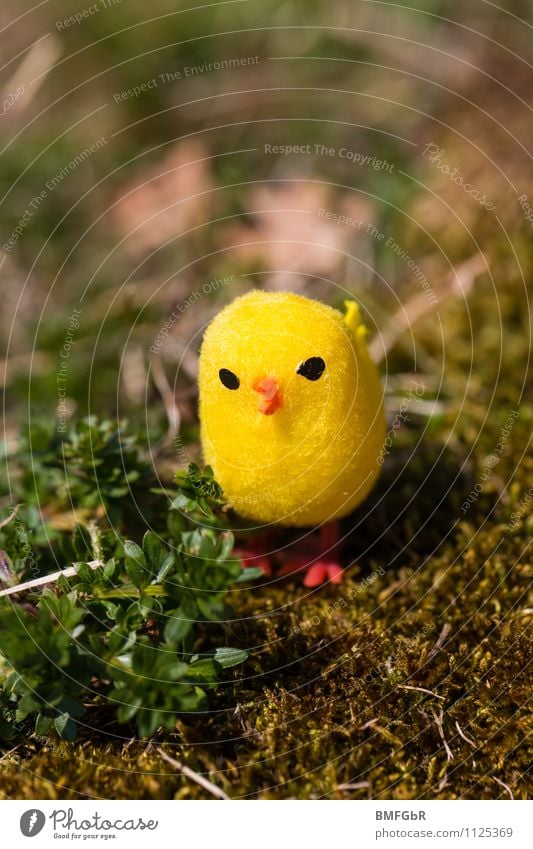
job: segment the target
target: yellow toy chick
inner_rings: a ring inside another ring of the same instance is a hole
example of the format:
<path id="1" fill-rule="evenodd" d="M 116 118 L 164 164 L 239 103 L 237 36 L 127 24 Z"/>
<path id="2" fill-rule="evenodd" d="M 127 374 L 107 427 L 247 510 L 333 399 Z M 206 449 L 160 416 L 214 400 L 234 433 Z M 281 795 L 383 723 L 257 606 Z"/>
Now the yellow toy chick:
<path id="1" fill-rule="evenodd" d="M 377 369 L 369 354 L 357 304 L 347 300 L 345 317 L 335 309 L 297 294 L 253 291 L 235 300 L 218 314 L 206 330 L 201 349 L 199 375 L 201 434 L 205 462 L 211 465 L 229 503 L 241 516 L 259 523 L 275 523 L 288 526 L 316 526 L 348 515 L 367 495 L 378 477 L 380 453 L 386 436 L 381 386 Z M 331 579 L 340 578 L 334 569 L 328 573 Z"/>

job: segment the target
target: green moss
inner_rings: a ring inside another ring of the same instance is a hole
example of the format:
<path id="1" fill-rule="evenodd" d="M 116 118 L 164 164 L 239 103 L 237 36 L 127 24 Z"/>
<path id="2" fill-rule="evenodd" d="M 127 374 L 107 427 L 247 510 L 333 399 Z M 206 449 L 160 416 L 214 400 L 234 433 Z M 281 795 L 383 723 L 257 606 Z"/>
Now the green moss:
<path id="1" fill-rule="evenodd" d="M 363 585 L 354 573 L 338 590 L 327 590 L 310 597 L 294 585 L 250 595 L 239 613 L 256 617 L 233 626 L 232 641 L 262 646 L 243 678 L 216 698 L 211 716 L 188 720 L 173 733 L 150 744 L 116 741 L 97 746 L 91 729 L 83 731 L 81 744 L 41 745 L 27 740 L 2 761 L 2 787 L 6 797 L 49 798 L 101 797 L 106 798 L 202 798 L 210 795 L 193 782 L 176 773 L 155 752 L 158 744 L 196 771 L 205 773 L 231 796 L 372 798 L 495 798 L 506 793 L 495 779 L 506 783 L 518 799 L 528 795 L 525 774 L 529 758 L 525 741 L 530 721 L 527 710 L 528 621 L 524 593 L 531 578 L 531 565 L 520 562 L 520 536 L 504 536 L 505 526 L 496 524 L 481 535 L 465 521 L 447 548 L 418 567 L 402 566 Z M 438 728 L 441 709 L 443 732 L 453 758 L 448 759 Z M 94 727 L 99 728 L 106 711 L 95 711 Z M 293 610 L 280 614 L 273 612 L 290 600 Z M 337 790 L 344 784 L 362 784 L 357 790 Z M 104 728 L 111 738 L 118 728 Z"/>

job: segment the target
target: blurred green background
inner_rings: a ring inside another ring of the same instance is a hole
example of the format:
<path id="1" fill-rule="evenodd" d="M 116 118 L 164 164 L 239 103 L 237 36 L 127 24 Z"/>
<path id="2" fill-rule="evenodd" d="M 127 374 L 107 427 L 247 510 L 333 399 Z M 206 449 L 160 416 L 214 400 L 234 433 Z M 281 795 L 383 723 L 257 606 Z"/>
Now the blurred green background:
<path id="1" fill-rule="evenodd" d="M 185 419 L 195 420 L 190 388 L 201 329 L 221 304 L 253 285 L 292 288 L 340 304 L 347 289 L 362 301 L 372 333 L 383 332 L 408 298 L 421 292 L 422 279 L 443 305 L 429 314 L 429 337 L 414 340 L 406 328 L 387 370 L 417 370 L 429 355 L 431 369 L 445 382 L 446 345 L 472 350 L 467 308 L 460 285 L 456 292 L 465 323 L 453 334 L 443 333 L 444 300 L 456 265 L 484 251 L 486 277 L 491 273 L 490 251 L 506 254 L 504 279 L 494 281 L 496 288 L 509 288 L 530 242 L 530 230 L 515 196 L 527 192 L 528 99 L 531 90 L 527 64 L 528 28 L 514 16 L 532 17 L 530 3 L 513 3 L 504 12 L 487 3 L 432 2 L 404 7 L 382 2 L 247 2 L 223 2 L 188 10 L 180 3 L 101 2 L 82 6 L 52 1 L 34 9 L 4 2 L 0 15 L 3 85 L 0 222 L 3 235 L 1 345 L 10 362 L 4 376 L 9 438 L 31 410 L 55 416 L 59 362 L 73 308 L 81 311 L 71 346 L 66 387 L 68 414 L 94 410 L 148 416 L 150 426 L 160 427 L 165 414 L 150 369 L 151 350 L 173 309 L 199 288 L 203 296 L 173 321 L 164 344 L 155 347 L 169 383 L 176 386 Z M 455 169 L 498 209 L 493 216 L 440 170 L 424 151 L 429 144 L 446 151 L 441 163 Z M 323 209 L 359 221 L 359 228 L 321 219 Z M 306 152 L 266 153 L 272 145 L 298 146 Z M 209 286 L 211 281 L 234 274 L 231 285 Z M 516 322 L 524 315 L 516 300 Z"/>

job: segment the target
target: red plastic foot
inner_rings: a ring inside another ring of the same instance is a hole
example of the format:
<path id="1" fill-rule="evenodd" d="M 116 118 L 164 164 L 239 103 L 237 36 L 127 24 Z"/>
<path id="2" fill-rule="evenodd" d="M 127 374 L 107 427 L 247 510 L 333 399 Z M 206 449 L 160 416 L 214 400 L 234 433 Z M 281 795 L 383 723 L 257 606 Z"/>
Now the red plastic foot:
<path id="1" fill-rule="evenodd" d="M 277 570 L 276 575 L 281 576 L 292 574 L 302 571 L 306 572 L 303 582 L 304 586 L 311 588 L 319 586 L 329 581 L 336 584 L 341 583 L 343 568 L 338 560 L 339 546 L 339 527 L 337 521 L 321 526 L 318 540 L 305 540 L 306 556 L 298 555 L 293 557 L 287 561 Z"/>
<path id="2" fill-rule="evenodd" d="M 318 560 L 309 567 L 307 572 L 303 581 L 304 586 L 311 588 L 317 587 L 324 583 L 330 582 L 334 584 L 340 584 L 342 577 L 343 567 L 338 563 L 334 561 Z"/>

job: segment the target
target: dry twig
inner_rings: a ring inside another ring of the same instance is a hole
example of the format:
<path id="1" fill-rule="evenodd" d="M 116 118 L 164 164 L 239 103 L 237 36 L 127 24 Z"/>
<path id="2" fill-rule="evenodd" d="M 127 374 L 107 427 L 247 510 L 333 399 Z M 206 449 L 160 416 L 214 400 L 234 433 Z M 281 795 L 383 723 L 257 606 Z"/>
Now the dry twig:
<path id="1" fill-rule="evenodd" d="M 455 725 L 459 734 L 464 741 L 474 748 L 476 747 L 475 743 L 466 736 L 462 730 L 458 722 L 456 721 L 455 720 Z"/>
<path id="2" fill-rule="evenodd" d="M 74 577 L 77 573 L 76 565 L 56 572 L 10 587 L 6 588 L 0 591 L 0 596 L 6 596 L 49 584 L 54 583 L 61 577 Z M 101 567 L 105 564 L 99 560 L 87 562 L 87 564 L 90 568 L 95 569 Z"/>
<path id="3" fill-rule="evenodd" d="M 493 780 L 496 782 L 507 791 L 510 797 L 510 798 L 514 800 L 514 795 L 510 787 L 504 782 L 494 776 L 492 776 Z"/>
<path id="4" fill-rule="evenodd" d="M 443 722 L 443 716 L 444 712 L 442 708 L 438 714 L 437 714 L 436 710 L 432 709 L 432 713 L 440 735 L 447 757 L 448 762 L 453 760 L 453 754 L 448 744 L 444 733 Z"/>
<path id="5" fill-rule="evenodd" d="M 372 357 L 376 362 L 381 362 L 405 332 L 419 319 L 434 309 L 435 305 L 423 290 L 412 297 L 392 316 L 383 330 L 370 341 L 369 350 Z M 476 254 L 453 271 L 443 288 L 438 292 L 439 302 L 452 295 L 467 294 L 472 287 L 474 280 L 488 267 L 483 254 Z"/>
<path id="6" fill-rule="evenodd" d="M 398 685 L 400 689 L 411 690 L 419 691 L 430 695 L 434 697 L 439 699 L 444 700 L 444 697 L 437 694 L 430 690 L 423 687 L 414 686 L 406 685 L 402 685 Z"/>
<path id="7" fill-rule="evenodd" d="M 225 800 L 231 799 L 225 792 L 200 774 L 195 772 L 190 768 L 179 761 L 169 756 L 165 751 L 158 747 L 157 751 L 161 758 L 174 767 L 184 775 L 194 781 L 216 797 Z"/>

